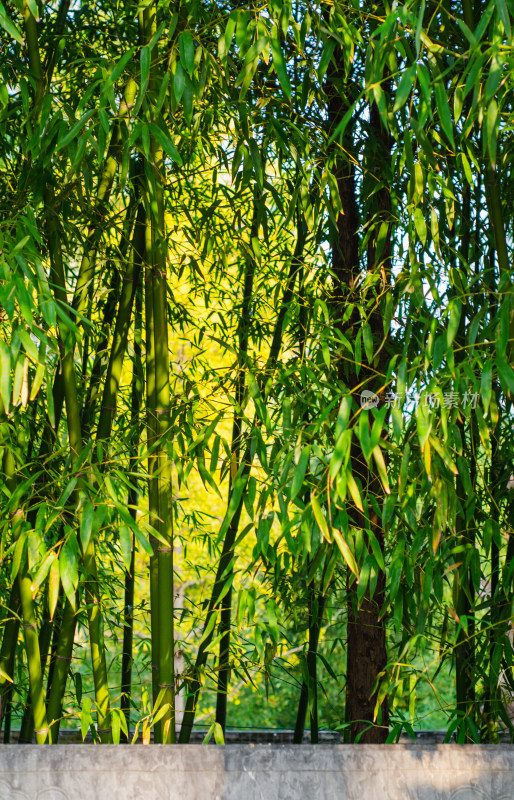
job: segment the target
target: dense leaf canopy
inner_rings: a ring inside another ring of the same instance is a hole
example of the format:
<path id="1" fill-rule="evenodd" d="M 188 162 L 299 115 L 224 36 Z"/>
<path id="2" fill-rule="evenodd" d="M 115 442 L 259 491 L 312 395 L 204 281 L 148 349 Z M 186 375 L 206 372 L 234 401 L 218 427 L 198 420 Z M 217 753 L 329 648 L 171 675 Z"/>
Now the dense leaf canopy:
<path id="1" fill-rule="evenodd" d="M 348 741 L 390 742 L 435 719 L 460 741 L 495 741 L 505 732 L 512 736 L 514 512 L 514 301 L 511 260 L 513 236 L 513 57 L 511 0 L 372 2 L 271 2 L 260 5 L 145 0 L 141 3 L 17 0 L 0 5 L 0 303 L 1 599 L 0 714 L 6 742 L 16 726 L 22 741 L 56 742 L 62 721 L 103 742 L 132 739 L 131 723 L 146 741 L 188 742 L 196 719 L 221 741 L 228 721 L 294 726 L 298 743 L 308 723 L 315 743 L 320 725 L 340 730 Z"/>

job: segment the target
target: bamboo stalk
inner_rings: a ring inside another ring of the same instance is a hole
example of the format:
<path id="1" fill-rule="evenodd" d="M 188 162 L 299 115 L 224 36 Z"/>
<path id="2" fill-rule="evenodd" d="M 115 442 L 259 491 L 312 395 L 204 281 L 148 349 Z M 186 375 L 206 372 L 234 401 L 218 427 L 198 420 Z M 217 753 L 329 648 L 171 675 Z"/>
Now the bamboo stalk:
<path id="1" fill-rule="evenodd" d="M 36 618 L 32 593 L 32 583 L 25 560 L 19 574 L 19 587 L 23 620 L 23 629 L 29 676 L 30 695 L 37 743 L 42 744 L 47 743 L 48 731 L 48 726 L 46 713 L 45 694 L 43 683 L 42 662 L 37 630 Z"/>
<path id="2" fill-rule="evenodd" d="M 144 238 L 145 234 L 144 221 L 145 217 L 144 206 L 139 204 L 132 242 L 132 256 L 128 261 L 119 303 L 109 360 L 104 386 L 100 416 L 97 429 L 96 440 L 101 441 L 108 439 L 111 433 L 113 420 L 115 415 L 116 400 L 128 341 L 128 337 L 136 288 L 138 284 L 145 242 Z"/>
<path id="3" fill-rule="evenodd" d="M 121 709 L 125 716 L 128 731 L 130 729 L 130 715 L 132 683 L 134 605 L 135 565 L 136 542 L 133 534 L 130 566 L 125 575 L 124 622 L 121 680 Z M 140 437 L 140 420 L 141 398 L 143 386 L 142 364 L 141 360 L 142 294 L 138 281 L 135 300 L 134 356 L 131 401 L 131 415 L 132 435 L 130 445 L 129 459 L 132 473 L 136 470 L 138 458 L 138 448 Z M 138 498 L 138 485 L 137 478 L 133 477 L 128 499 L 128 507 L 135 522 Z M 128 736 L 122 731 L 120 740 L 128 743 Z M 141 225 L 144 240 L 144 219 Z"/>
<path id="4" fill-rule="evenodd" d="M 83 556 L 83 563 L 86 575 L 85 589 L 90 637 L 91 654 L 95 691 L 97 717 L 100 739 L 104 744 L 111 741 L 110 727 L 111 721 L 107 671 L 102 631 L 103 627 L 100 600 L 98 591 L 95 543 L 91 539 Z M 76 379 L 73 358 L 73 350 L 66 352 L 64 347 L 62 331 L 59 336 L 70 448 L 72 456 L 72 463 L 76 463 L 82 448 L 82 438 L 80 422 L 80 407 L 78 401 Z M 56 298 L 61 301 L 65 301 L 66 294 L 64 272 L 59 238 L 53 204 L 53 191 L 47 186 L 46 203 L 48 216 L 47 223 L 52 276 Z M 64 691 L 64 684 L 58 686 Z"/>
<path id="5" fill-rule="evenodd" d="M 38 638 L 40 653 L 42 675 L 44 675 L 52 636 L 53 624 L 49 614 L 48 606 L 46 603 Z M 22 719 L 19 738 L 19 744 L 32 743 L 34 728 L 34 720 L 32 712 L 32 702 L 29 700 L 26 705 Z"/>
<path id="6" fill-rule="evenodd" d="M 85 583 L 85 589 L 90 635 L 91 653 L 100 741 L 107 743 L 111 740 L 110 729 L 111 719 L 105 647 L 102 634 L 103 624 L 97 574 L 95 544 L 93 540 L 89 544 L 83 558 L 84 567 L 88 577 Z M 117 315 L 113 347 L 110 356 L 103 401 L 97 434 L 97 440 L 110 437 L 113 415 L 111 409 L 116 400 L 116 395 L 128 337 L 128 330 L 137 276 L 135 271 L 139 270 L 140 258 L 133 255 L 128 264 L 126 277 Z M 73 426 L 73 435 L 70 430 L 70 442 L 77 456 L 82 442 L 80 422 L 75 413 L 78 404 L 72 402 L 73 414 L 71 422 Z M 66 386 L 74 383 L 74 366 L 63 360 L 63 373 L 66 395 Z M 64 281 L 62 263 L 58 257 L 55 265 L 56 285 L 63 287 Z M 140 253 L 143 244 L 139 241 L 134 241 L 134 252 Z M 136 225 L 134 238 L 140 237 L 141 225 Z M 70 631 L 67 631 L 68 638 L 63 646 L 69 645 Z M 67 400 L 68 424 L 70 424 L 69 404 Z M 58 681 L 58 688 L 63 691 L 65 686 Z M 56 699 L 54 706 L 60 706 Z M 56 247 L 56 256 L 60 250 Z M 67 673 L 62 675 L 65 681 Z"/>
<path id="7" fill-rule="evenodd" d="M 6 727 L 4 733 L 4 743 L 8 743 L 10 736 L 11 709 L 16 651 L 19 633 L 21 605 L 19 588 L 19 584 L 16 579 L 11 589 L 8 607 L 9 611 L 9 616 L 5 625 L 0 652 L 0 728 L 5 715 Z M 8 492 L 12 494 L 16 488 L 14 451 L 7 447 L 3 449 L 2 460 L 3 481 Z M 11 513 L 14 523 L 16 509 L 11 509 Z M 3 404 L 0 400 L 0 412 L 4 412 Z"/>
<path id="8" fill-rule="evenodd" d="M 9 604 L 9 616 L 5 625 L 0 654 L 0 729 L 5 714 L 10 705 L 16 648 L 20 625 L 20 601 L 18 583 L 16 580 L 11 589 Z"/>
<path id="9" fill-rule="evenodd" d="M 145 328 L 146 338 L 145 345 L 146 367 L 146 434 L 148 457 L 148 498 L 150 518 L 150 524 L 156 529 L 158 520 L 156 467 L 155 448 L 156 435 L 155 362 L 154 325 L 152 281 L 153 282 L 151 263 L 147 254 L 145 266 Z M 150 558 L 150 594 L 151 628 L 152 689 L 153 702 L 155 706 L 159 692 L 159 636 L 158 559 L 157 554 L 158 540 L 153 536 L 150 541 L 154 553 Z M 150 217 L 146 223 L 146 253 L 151 255 L 152 245 L 152 233 Z M 155 729 L 156 743 L 160 743 L 160 728 Z"/>
<path id="10" fill-rule="evenodd" d="M 250 228 L 249 247 L 246 253 L 243 286 L 243 294 L 238 329 L 238 357 L 231 445 L 231 461 L 229 491 L 229 497 L 233 494 L 233 480 L 239 471 L 243 426 L 243 405 L 246 383 L 246 372 L 250 333 L 250 318 L 256 262 L 251 250 L 254 237 L 258 236 L 262 198 L 254 194 L 252 220 Z M 225 733 L 226 728 L 227 698 L 230 668 L 230 646 L 232 603 L 232 582 L 224 597 L 220 615 L 219 629 L 221 634 L 219 650 L 217 692 L 216 703 L 216 721 Z M 230 551 L 227 556 L 228 561 L 233 562 L 234 552 Z"/>
<path id="11" fill-rule="evenodd" d="M 145 165 L 146 185 L 146 208 L 148 216 L 146 260 L 147 266 L 152 268 L 151 276 L 147 274 L 145 296 L 147 339 L 147 434 L 149 449 L 149 500 L 150 518 L 159 535 L 159 542 L 152 542 L 156 554 L 151 561 L 151 604 L 153 688 L 154 706 L 166 707 L 166 711 L 155 731 L 156 738 L 164 743 L 175 742 L 174 614 L 173 607 L 173 517 L 171 490 L 171 464 L 166 444 L 170 423 L 170 385 L 167 312 L 166 247 L 165 239 L 163 182 L 164 164 L 162 148 L 153 135 L 150 138 L 150 154 Z M 142 42 L 148 44 L 156 32 L 156 7 L 154 3 L 145 9 L 142 15 L 140 27 Z M 152 53 L 148 88 L 148 119 L 153 119 L 156 89 L 159 76 L 156 57 Z"/>
<path id="12" fill-rule="evenodd" d="M 155 190 L 158 214 L 151 221 L 156 225 L 155 246 L 155 266 L 152 285 L 154 320 L 154 339 L 156 386 L 155 396 L 156 430 L 158 445 L 156 450 L 158 491 L 158 529 L 164 542 L 160 542 L 158 548 L 159 613 L 159 688 L 163 695 L 162 703 L 170 706 L 162 719 L 163 743 L 175 742 L 174 632 L 173 563 L 173 514 L 171 492 L 171 465 L 166 443 L 170 422 L 170 383 L 168 345 L 166 260 L 164 234 L 164 210 L 161 178 L 163 166 L 162 148 L 152 138 L 151 143 L 151 153 L 156 172 Z"/>
<path id="13" fill-rule="evenodd" d="M 108 298 L 105 304 L 100 336 L 97 346 L 90 379 L 82 412 L 82 422 L 83 438 L 87 440 L 94 420 L 101 381 L 104 376 L 109 364 L 109 346 L 111 330 L 117 311 L 118 305 L 124 305 L 124 301 L 119 301 L 121 281 L 119 271 L 113 268 Z M 125 273 L 124 282 L 130 281 L 129 272 L 131 262 L 129 252 L 131 244 L 131 237 L 140 200 L 138 191 L 132 193 L 127 207 L 119 245 L 117 249 L 119 257 L 121 263 L 125 264 Z M 83 367 L 83 374 L 85 377 L 86 371 Z M 127 266 L 127 256 L 129 261 Z"/>
<path id="14" fill-rule="evenodd" d="M 183 718 L 178 743 L 188 743 L 192 732 L 198 699 L 201 688 L 200 674 L 207 661 L 210 645 L 213 635 L 212 615 L 218 613 L 218 602 L 225 586 L 226 578 L 230 571 L 232 564 L 231 556 L 236 538 L 243 505 L 244 488 L 232 516 L 230 516 L 230 497 L 221 530 L 227 528 L 204 624 L 202 639 L 191 674 L 186 680 L 187 693 Z M 266 398 L 270 394 L 269 379 L 275 368 L 282 344 L 285 315 L 293 294 L 294 284 L 298 275 L 298 264 L 292 259 L 288 276 L 278 314 L 267 360 L 259 382 Z M 245 487 L 250 475 L 252 463 L 251 452 L 251 441 L 246 447 L 240 463 L 238 479 Z"/>
<path id="15" fill-rule="evenodd" d="M 76 622 L 76 613 L 69 600 L 66 598 L 59 634 L 57 646 L 53 661 L 52 674 L 49 678 L 47 716 L 49 724 L 49 743 L 57 744 L 62 711 L 62 705 L 66 684 L 71 662 L 74 642 Z"/>
<path id="16" fill-rule="evenodd" d="M 123 99 L 120 104 L 118 115 L 115 122 L 105 163 L 100 178 L 96 196 L 95 221 L 91 226 L 85 243 L 72 304 L 74 310 L 83 315 L 87 307 L 90 285 L 94 278 L 97 248 L 102 234 L 101 222 L 107 213 L 107 206 L 123 147 L 123 133 L 122 122 L 128 117 L 133 106 L 137 90 L 137 82 L 131 78 L 126 85 Z"/>

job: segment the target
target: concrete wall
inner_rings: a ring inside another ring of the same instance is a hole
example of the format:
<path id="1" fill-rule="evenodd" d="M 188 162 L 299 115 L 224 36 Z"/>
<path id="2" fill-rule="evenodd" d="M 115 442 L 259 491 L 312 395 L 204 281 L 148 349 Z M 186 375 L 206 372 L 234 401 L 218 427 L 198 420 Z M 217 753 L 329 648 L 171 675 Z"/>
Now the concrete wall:
<path id="1" fill-rule="evenodd" d="M 113 746 L 69 745 L 48 747 L 0 745 L 0 800 L 514 800 L 514 745 L 442 745 L 421 747 L 416 745 L 256 746 L 249 745 L 215 746 Z"/>

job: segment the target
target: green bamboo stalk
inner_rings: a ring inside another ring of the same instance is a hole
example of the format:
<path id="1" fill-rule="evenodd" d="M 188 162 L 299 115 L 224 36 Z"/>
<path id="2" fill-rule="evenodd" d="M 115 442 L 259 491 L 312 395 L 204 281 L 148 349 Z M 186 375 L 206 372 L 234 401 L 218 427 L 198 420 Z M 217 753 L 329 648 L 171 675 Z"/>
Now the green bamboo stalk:
<path id="1" fill-rule="evenodd" d="M 99 735 L 102 743 L 109 743 L 111 739 L 111 719 L 106 660 L 102 631 L 103 627 L 97 575 L 95 542 L 91 539 L 83 556 L 83 564 L 86 575 L 85 590 L 89 627 L 92 666 L 95 688 L 95 697 Z M 73 359 L 73 351 L 64 351 L 63 336 L 59 331 L 59 336 L 69 439 L 73 464 L 78 460 L 82 446 L 82 438 L 80 422 L 80 407 L 78 402 L 76 380 Z M 47 187 L 46 198 L 46 205 L 49 216 L 47 223 L 51 265 L 51 273 L 57 300 L 64 301 L 66 295 L 64 273 L 60 243 L 53 206 L 53 194 L 51 189 Z M 59 688 L 63 693 L 65 684 L 58 683 Z"/>
<path id="2" fill-rule="evenodd" d="M 246 447 L 240 463 L 238 479 L 244 486 L 235 510 L 231 512 L 231 497 L 229 500 L 226 513 L 222 524 L 222 531 L 226 529 L 220 558 L 204 624 L 202 639 L 191 675 L 187 679 L 187 693 L 183 718 L 178 743 L 188 743 L 192 732 L 198 699 L 201 688 L 200 674 L 207 661 L 214 630 L 211 620 L 213 614 L 218 614 L 218 604 L 232 566 L 232 553 L 237 533 L 244 500 L 243 495 L 251 470 L 252 463 L 251 452 L 251 441 Z M 275 368 L 282 344 L 285 316 L 293 295 L 294 285 L 298 275 L 298 261 L 293 257 L 278 314 L 267 360 L 259 381 L 265 400 L 270 393 L 270 378 Z"/>
<path id="3" fill-rule="evenodd" d="M 145 291 L 145 306 L 147 341 L 147 426 L 150 521 L 159 534 L 159 540 L 151 540 L 155 554 L 150 563 L 151 581 L 152 677 L 154 704 L 167 709 L 155 732 L 156 740 L 167 744 L 175 741 L 174 617 L 173 608 L 173 523 L 171 489 L 171 464 L 166 444 L 170 423 L 170 386 L 167 309 L 166 250 L 164 223 L 164 201 L 163 186 L 164 164 L 162 147 L 151 135 L 149 159 L 145 165 L 147 227 L 146 248 L 147 276 Z M 142 44 L 148 44 L 156 32 L 156 6 L 152 5 L 145 9 L 140 18 L 140 34 Z M 152 54 L 148 87 L 148 120 L 153 118 L 156 89 L 159 76 L 156 58 Z"/>
<path id="4" fill-rule="evenodd" d="M 62 705 L 66 683 L 71 663 L 74 642 L 76 622 L 76 613 L 70 602 L 66 599 L 59 635 L 57 647 L 54 658 L 52 674 L 49 678 L 47 714 L 49 725 L 49 743 L 57 744 L 62 711 Z"/>
<path id="5" fill-rule="evenodd" d="M 500 701 L 499 681 L 501 666 L 494 657 L 495 648 L 500 638 L 504 633 L 501 607 L 504 600 L 503 593 L 500 589 L 500 549 L 493 536 L 491 543 L 490 570 L 490 595 L 491 607 L 489 612 L 490 622 L 488 649 L 487 681 L 485 686 L 481 719 L 480 743 L 496 743 L 498 739 L 497 720 Z M 490 517 L 496 524 L 500 524 L 501 486 L 500 477 L 501 471 L 500 448 L 500 432 L 502 428 L 502 411 L 499 401 L 499 388 L 496 380 L 493 385 L 498 407 L 498 416 L 493 437 L 491 456 L 488 472 L 487 488 L 489 496 Z M 489 253 L 489 269 L 485 270 L 487 286 L 491 297 L 497 297 L 491 305 L 490 315 L 493 320 L 498 315 L 499 307 L 494 267 L 495 261 L 495 250 L 491 247 Z"/>
<path id="6" fill-rule="evenodd" d="M 64 592 L 62 589 L 62 584 L 59 585 L 59 595 L 54 614 L 54 622 L 50 655 L 50 659 L 47 680 L 47 698 L 49 698 L 55 670 L 55 665 L 63 619 L 64 610 L 66 598 L 64 596 Z"/>
<path id="7" fill-rule="evenodd" d="M 145 325 L 146 339 L 145 344 L 146 366 L 146 433 L 148 457 L 148 497 L 150 517 L 150 524 L 156 529 L 158 515 L 157 504 L 158 490 L 156 476 L 156 460 L 154 451 L 156 438 L 156 430 L 155 367 L 154 324 L 153 306 L 152 275 L 151 264 L 147 259 L 145 267 Z M 159 637 L 158 560 L 157 554 L 158 540 L 153 536 L 150 541 L 153 550 L 153 554 L 150 559 L 150 593 L 151 627 L 152 681 L 152 691 L 154 706 L 159 694 Z M 146 252 L 151 253 L 152 246 L 151 223 L 149 217 L 146 226 Z M 159 743 L 160 734 L 158 727 L 155 733 L 157 743 Z"/>
<path id="8" fill-rule="evenodd" d="M 42 623 L 39 632 L 38 640 L 39 644 L 41 664 L 41 671 L 44 676 L 49 652 L 53 628 L 53 620 L 50 618 L 48 606 L 46 603 L 45 606 Z M 20 729 L 19 744 L 28 743 L 32 743 L 34 728 L 34 720 L 32 712 L 32 704 L 29 697 L 25 708 Z"/>
<path id="9" fill-rule="evenodd" d="M 20 625 L 20 615 L 21 607 L 18 583 L 16 580 L 11 589 L 8 607 L 9 615 L 5 625 L 0 652 L 0 728 L 6 710 L 10 705 L 10 699 L 12 695 L 12 686 L 16 649 Z M 4 448 L 2 459 L 2 470 L 6 487 L 12 494 L 16 485 L 14 476 L 15 472 L 15 464 L 13 452 L 9 448 Z"/>
<path id="10" fill-rule="evenodd" d="M 102 615 L 97 575 L 95 542 L 91 540 L 84 555 L 83 563 L 87 577 L 85 589 L 90 635 L 91 654 L 94 680 L 98 728 L 101 741 L 107 743 L 111 740 L 111 718 L 105 649 L 102 632 Z M 109 438 L 113 417 L 112 409 L 114 405 L 128 339 L 128 331 L 140 259 L 134 256 L 129 261 L 117 316 L 113 345 L 110 356 L 104 393 L 97 434 L 97 441 Z M 74 432 L 75 452 L 78 454 L 82 439 L 79 420 L 74 419 Z M 64 276 L 57 267 L 56 274 L 57 280 L 56 285 L 63 285 Z M 139 253 L 143 247 L 141 241 L 134 241 L 134 252 Z M 141 224 L 136 226 L 134 237 L 140 236 Z M 63 372 L 66 384 L 65 356 L 63 360 Z M 71 374 L 68 381 L 72 382 Z M 72 438 L 70 431 L 70 445 Z"/>
<path id="11" fill-rule="evenodd" d="M 175 743 L 175 737 L 174 610 L 173 583 L 173 513 L 171 491 L 171 465 L 166 442 L 170 424 L 170 384 L 167 307 L 166 248 L 164 224 L 164 206 L 163 183 L 164 167 L 163 150 L 154 137 L 150 138 L 150 150 L 153 178 L 151 189 L 152 226 L 154 230 L 154 267 L 152 285 L 154 324 L 156 431 L 158 445 L 156 449 L 158 492 L 158 527 L 161 538 L 158 549 L 159 609 L 159 688 L 162 695 L 162 705 L 166 704 L 168 709 L 161 722 L 163 743 Z M 157 76 L 152 59 L 152 72 L 149 89 L 154 92 Z M 150 10 L 148 15 L 150 31 L 157 26 Z"/>
<path id="12" fill-rule="evenodd" d="M 51 84 L 54 70 L 56 65 L 57 57 L 63 49 L 61 43 L 66 24 L 67 15 L 70 7 L 71 0 L 61 0 L 54 25 L 52 31 L 52 40 L 46 55 L 44 67 L 44 74 L 45 84 L 48 88 Z"/>
<path id="13" fill-rule="evenodd" d="M 19 587 L 22 610 L 24 640 L 27 659 L 31 702 L 37 743 L 42 744 L 47 743 L 48 731 L 48 726 L 46 713 L 45 694 L 43 683 L 42 661 L 40 652 L 34 603 L 32 596 L 32 582 L 25 559 L 19 573 Z"/>
<path id="14" fill-rule="evenodd" d="M 130 732 L 130 717 L 132 685 L 133 641 L 134 617 L 135 556 L 136 550 L 135 537 L 132 533 L 131 557 L 129 569 L 125 572 L 124 603 L 123 619 L 124 623 L 123 634 L 121 680 L 121 710 L 125 717 L 127 728 Z M 134 519 L 136 515 L 131 505 L 137 501 L 137 493 L 131 489 L 128 500 L 129 506 Z M 130 737 L 121 730 L 119 739 L 123 743 L 128 743 Z"/>
<path id="15" fill-rule="evenodd" d="M 125 575 L 124 622 L 122 657 L 121 684 L 121 709 L 125 716 L 128 731 L 130 731 L 130 715 L 132 683 L 134 605 L 135 565 L 136 541 L 132 534 L 132 546 L 130 566 Z M 141 363 L 142 296 L 139 279 L 136 287 L 135 308 L 134 354 L 131 402 L 131 416 L 132 434 L 130 444 L 129 460 L 132 474 L 136 471 L 138 459 L 138 448 L 140 437 L 140 420 L 141 398 L 143 387 L 142 362 Z M 138 498 L 138 480 L 133 476 L 128 498 L 128 507 L 135 522 Z M 128 743 L 128 736 L 122 731 L 120 740 Z M 145 230 L 143 218 L 140 224 L 142 229 L 143 243 Z"/>
<path id="16" fill-rule="evenodd" d="M 153 239 L 148 180 L 142 182 L 145 208 L 144 296 L 145 316 L 146 440 L 147 451 L 149 520 L 152 527 L 157 530 L 158 514 L 158 493 L 155 450 L 156 436 L 156 389 L 153 290 L 153 272 L 152 265 Z M 151 535 L 150 542 L 153 552 L 149 563 L 150 595 L 151 660 L 152 694 L 154 708 L 159 694 L 159 586 L 157 549 L 159 540 Z M 139 38 L 141 46 L 145 46 L 148 40 L 147 19 L 141 11 L 139 17 Z M 154 743 L 162 743 L 161 726 L 157 724 L 154 729 Z"/>
<path id="17" fill-rule="evenodd" d="M 142 255 L 145 245 L 145 230 L 144 225 L 145 215 L 144 206 L 139 204 L 132 245 L 132 256 L 128 261 L 118 308 L 115 327 L 105 381 L 99 421 L 97 429 L 96 440 L 101 441 L 108 439 L 111 433 L 113 420 L 116 412 L 116 400 L 127 346 L 132 310 L 142 262 Z"/>
<path id="18" fill-rule="evenodd" d="M 138 211 L 133 236 L 131 257 L 128 262 L 118 309 L 106 377 L 96 437 L 97 442 L 108 439 L 111 432 L 120 377 L 128 341 L 128 335 L 136 286 L 138 281 L 144 244 L 142 240 L 144 233 L 144 208 L 140 205 Z M 111 740 L 111 715 L 105 649 L 102 632 L 103 628 L 100 595 L 96 564 L 95 543 L 92 539 L 84 556 L 84 566 L 88 576 L 85 587 L 90 634 L 91 655 L 95 687 L 95 693 L 100 741 L 107 743 Z"/>
<path id="19" fill-rule="evenodd" d="M 103 618 L 98 583 L 98 578 L 96 562 L 96 550 L 94 542 L 90 541 L 83 558 L 84 569 L 86 574 L 85 587 L 85 595 L 89 627 L 90 649 L 95 691 L 95 701 L 97 717 L 98 732 L 101 743 L 111 743 L 111 717 L 107 667 L 105 652 L 105 644 L 103 634 Z"/>
<path id="20" fill-rule="evenodd" d="M 11 693 L 16 649 L 18 639 L 20 624 L 20 601 L 18 585 L 16 581 L 11 589 L 10 597 L 8 607 L 8 618 L 5 625 L 0 652 L 0 729 L 5 713 L 9 706 Z"/>
<path id="21" fill-rule="evenodd" d="M 116 312 L 119 304 L 120 288 L 121 281 L 119 271 L 115 269 L 112 272 L 111 283 L 107 300 L 105 304 L 100 336 L 97 346 L 90 379 L 82 412 L 82 428 L 84 440 L 88 439 L 96 413 L 96 408 L 101 382 L 109 365 L 109 348 L 112 326 L 115 321 Z M 130 248 L 132 231 L 140 202 L 139 193 L 133 192 L 127 207 L 118 253 L 121 263 L 127 264 L 127 258 L 131 258 Z M 126 283 L 129 279 L 127 266 L 124 279 Z"/>
<path id="22" fill-rule="evenodd" d="M 29 676 L 30 697 L 35 728 L 37 742 L 43 744 L 47 739 L 48 729 L 46 717 L 45 696 L 43 685 L 43 677 L 34 603 L 32 595 L 32 582 L 28 569 L 28 556 L 25 548 L 22 558 L 17 578 L 22 617 L 24 640 Z M 22 508 L 12 509 L 13 540 L 16 540 L 22 534 L 25 517 Z M 12 485 L 14 477 L 14 456 L 9 451 L 4 459 L 4 471 L 7 477 L 7 483 Z M 13 664 L 13 656 L 11 652 L 10 657 Z"/>
<path id="23" fill-rule="evenodd" d="M 309 618 L 307 664 L 308 681 L 303 680 L 301 690 L 293 738 L 293 744 L 302 744 L 306 719 L 310 698 L 310 718 L 311 744 L 319 744 L 318 709 L 317 674 L 318 645 L 326 596 L 317 593 L 314 584 L 314 579 L 309 591 L 308 610 Z"/>
<path id="24" fill-rule="evenodd" d="M 510 277 L 510 264 L 508 246 L 503 217 L 502 201 L 500 187 L 496 167 L 489 164 L 487 170 L 486 187 L 486 191 L 489 213 L 489 217 L 493 231 L 496 251 L 500 273 L 500 290 L 504 289 L 509 287 L 511 282 Z"/>
<path id="25" fill-rule="evenodd" d="M 72 304 L 73 309 L 77 311 L 79 315 L 83 315 L 86 311 L 91 283 L 94 279 L 97 249 L 102 235 L 101 221 L 106 216 L 110 194 L 123 149 L 123 121 L 128 117 L 133 106 L 137 90 L 137 82 L 130 78 L 126 86 L 123 99 L 120 104 L 104 166 L 102 170 L 96 195 L 95 222 L 90 228 L 85 243 Z"/>
<path id="26" fill-rule="evenodd" d="M 113 270 L 108 298 L 105 305 L 99 341 L 97 346 L 81 417 L 81 424 L 85 442 L 89 438 L 97 410 L 101 382 L 106 371 L 109 357 L 109 345 L 111 328 L 115 318 L 121 280 L 117 270 Z"/>
<path id="27" fill-rule="evenodd" d="M 262 198 L 255 192 L 253 203 L 252 222 L 250 228 L 249 247 L 246 253 L 243 286 L 243 294 L 237 335 L 238 341 L 238 359 L 231 445 L 231 461 L 229 491 L 229 498 L 233 493 L 233 480 L 239 471 L 243 426 L 243 402 L 246 384 L 246 372 L 250 333 L 250 316 L 256 263 L 252 248 L 253 239 L 258 236 Z M 219 630 L 221 634 L 219 649 L 216 709 L 216 721 L 225 733 L 226 725 L 228 688 L 230 669 L 230 646 L 232 603 L 232 581 L 224 597 L 220 617 Z M 234 552 L 230 551 L 227 557 L 231 563 L 234 558 Z"/>

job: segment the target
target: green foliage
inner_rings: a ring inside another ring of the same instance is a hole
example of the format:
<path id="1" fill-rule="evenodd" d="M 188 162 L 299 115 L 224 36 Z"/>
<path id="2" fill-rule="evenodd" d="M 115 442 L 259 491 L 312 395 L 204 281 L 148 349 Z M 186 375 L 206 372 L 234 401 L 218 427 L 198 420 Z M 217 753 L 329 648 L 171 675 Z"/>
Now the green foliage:
<path id="1" fill-rule="evenodd" d="M 304 726 L 308 713 L 314 739 L 319 724 L 353 732 L 351 680 L 361 665 L 352 662 L 349 628 L 373 609 L 387 655 L 372 675 L 370 730 L 391 715 L 382 739 L 429 724 L 430 715 L 460 741 L 496 741 L 501 729 L 514 730 L 507 710 L 514 690 L 512 644 L 514 313 L 512 282 L 512 54 L 510 5 L 496 0 L 456 10 L 415 0 L 401 6 L 270 2 L 265 6 L 151 3 L 25 3 L 0 5 L 2 54 L 0 77 L 0 444 L 1 457 L 0 580 L 1 605 L 0 701 L 5 727 L 30 704 L 39 738 L 55 740 L 60 719 L 103 741 L 130 739 L 130 714 L 146 740 L 175 741 L 175 706 L 186 705 L 180 739 L 187 742 L 193 722 L 207 719 L 216 742 L 223 742 L 227 698 L 229 723 Z M 121 640 L 129 627 L 135 640 L 122 659 Z M 73 688 L 61 664 L 72 657 Z"/>

